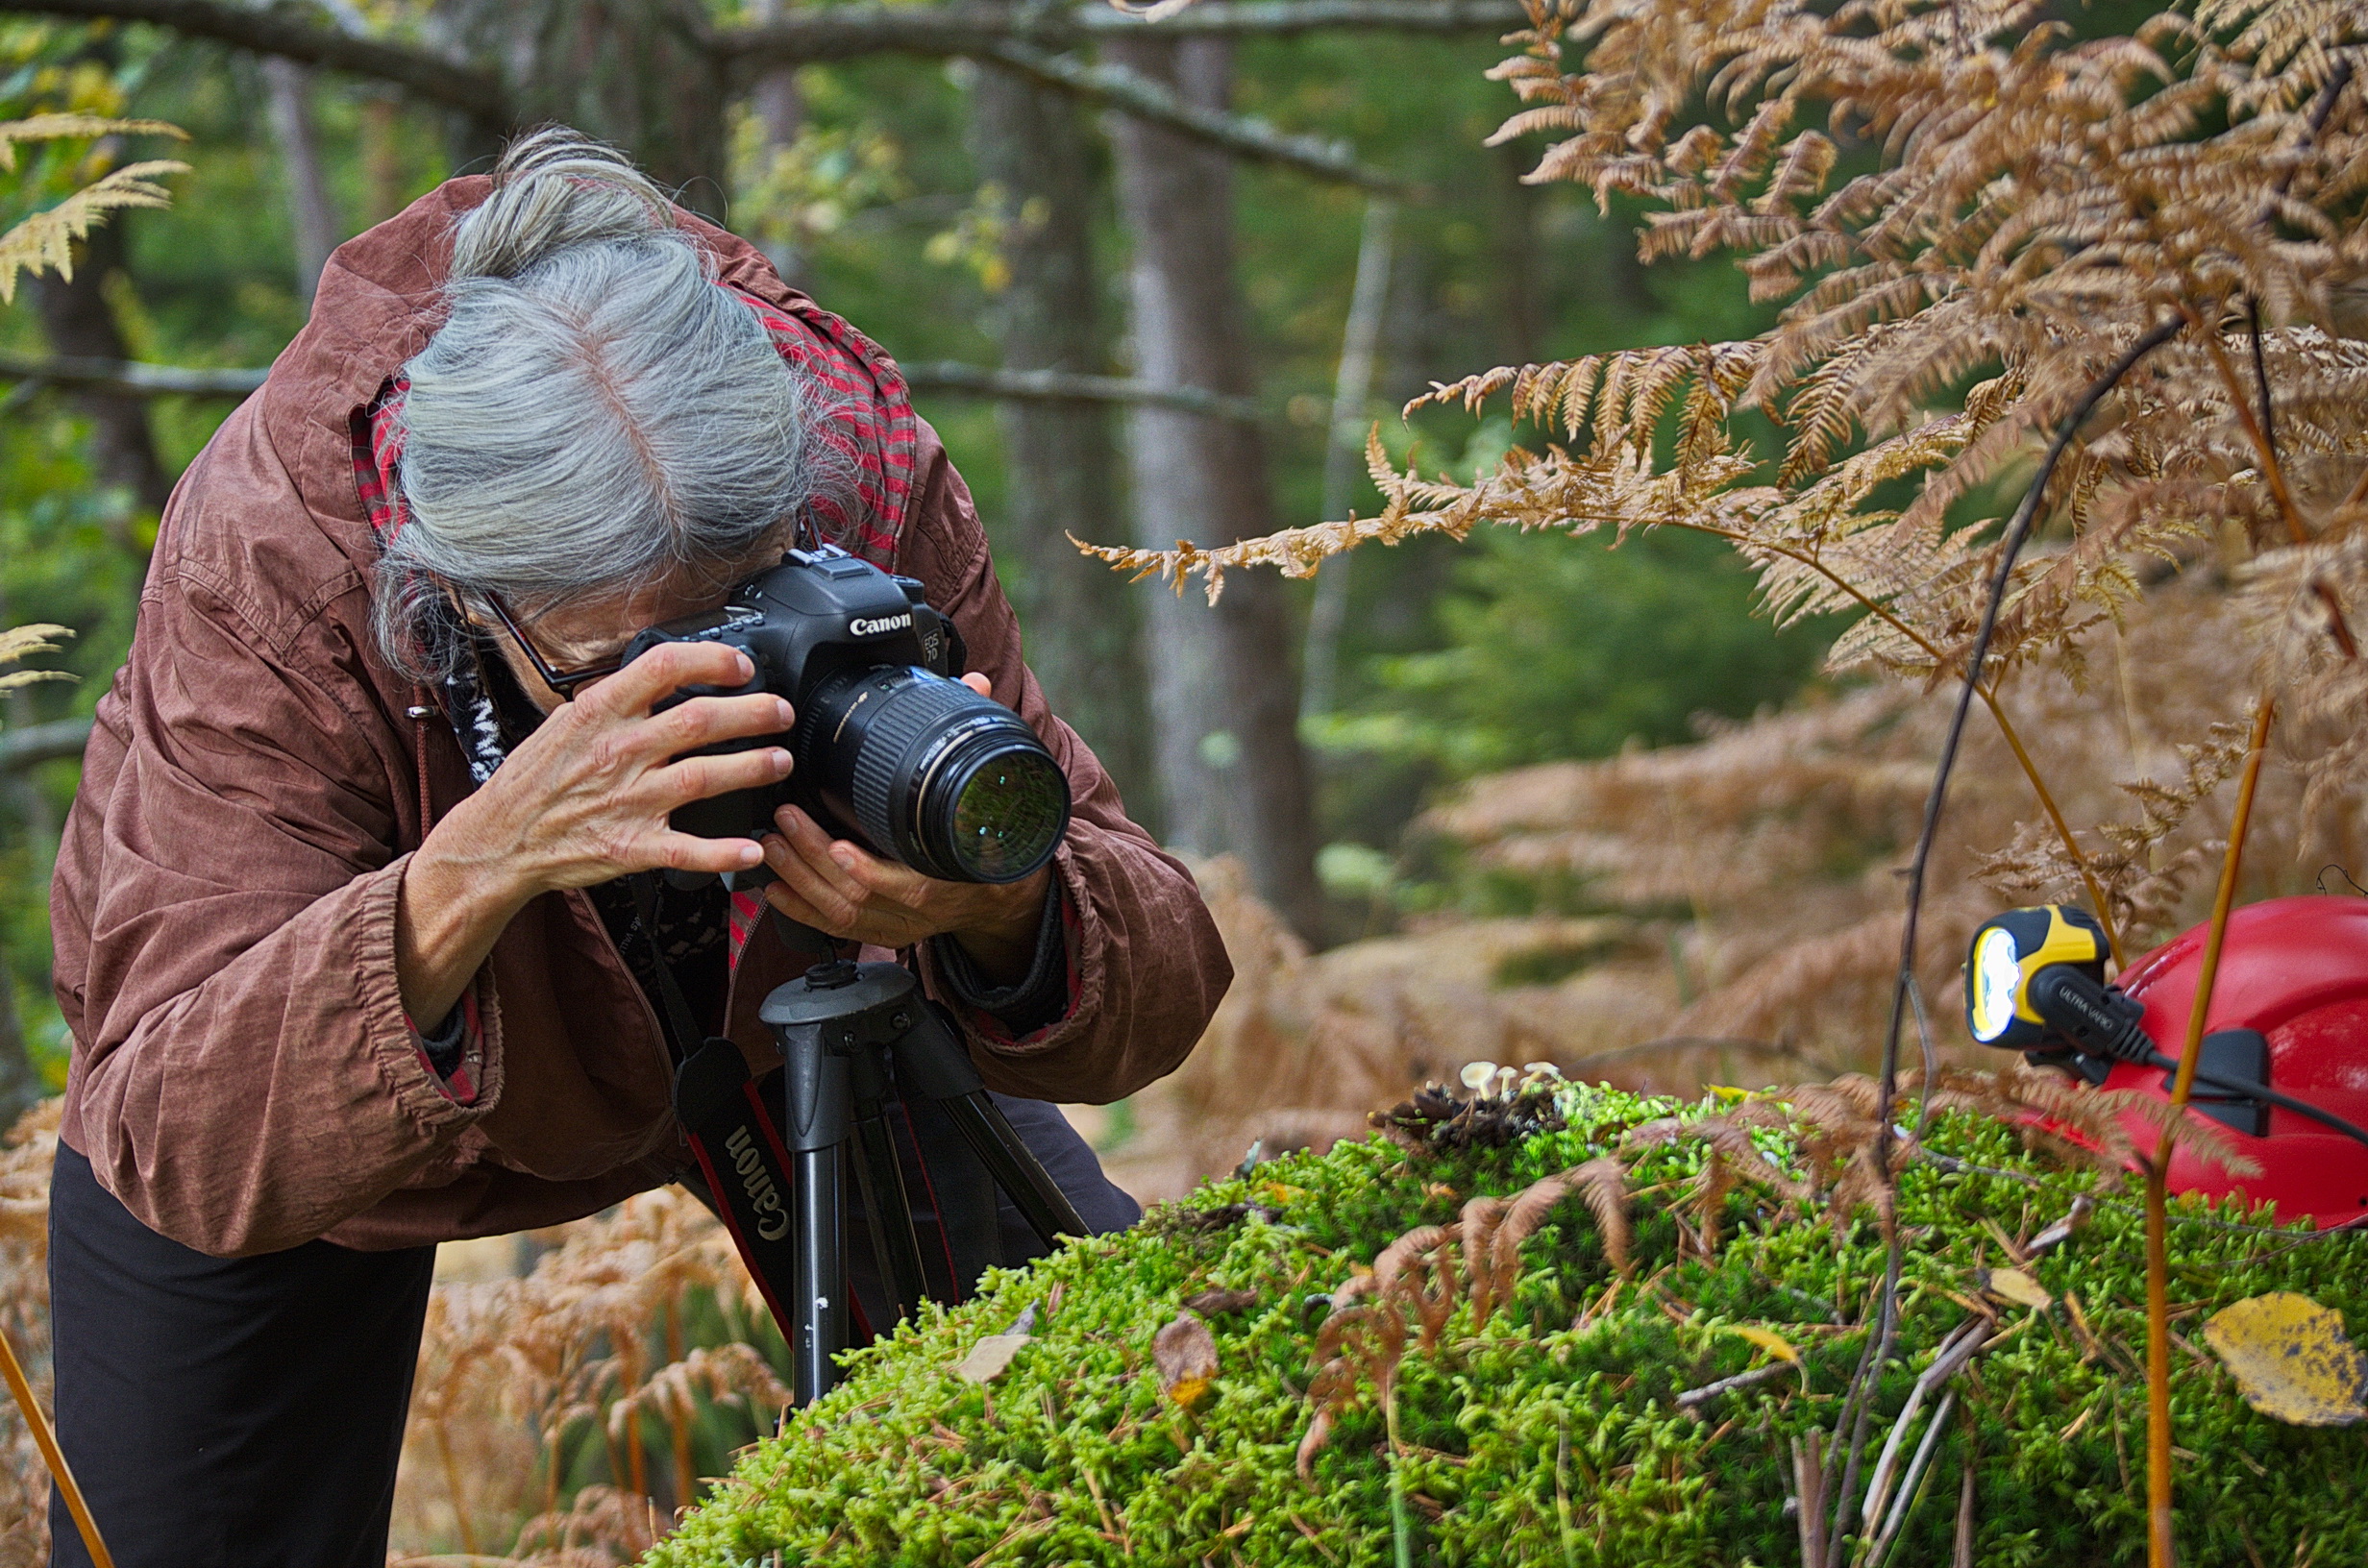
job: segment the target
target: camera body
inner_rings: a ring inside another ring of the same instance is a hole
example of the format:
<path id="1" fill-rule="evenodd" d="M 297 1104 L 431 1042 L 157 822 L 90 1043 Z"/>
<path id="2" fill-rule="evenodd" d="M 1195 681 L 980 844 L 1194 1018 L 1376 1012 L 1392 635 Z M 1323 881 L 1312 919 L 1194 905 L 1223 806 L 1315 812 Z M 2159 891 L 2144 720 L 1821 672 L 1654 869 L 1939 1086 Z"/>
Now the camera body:
<path id="1" fill-rule="evenodd" d="M 708 837 L 756 837 L 771 831 L 777 807 L 795 803 L 828 831 L 943 880 L 1019 881 L 1049 860 L 1069 821 L 1068 779 L 1033 731 L 1014 714 L 958 682 L 967 652 L 953 622 L 927 602 L 925 586 L 828 546 L 788 551 L 780 564 L 740 584 L 723 608 L 663 623 L 639 632 L 624 652 L 628 661 L 664 642 L 716 642 L 746 652 L 756 672 L 744 688 L 687 687 L 658 705 L 660 710 L 695 697 L 772 692 L 790 700 L 799 715 L 790 734 L 737 740 L 708 749 L 716 753 L 784 745 L 796 761 L 791 776 L 774 789 L 738 792 L 689 804 L 673 815 L 677 829 Z"/>

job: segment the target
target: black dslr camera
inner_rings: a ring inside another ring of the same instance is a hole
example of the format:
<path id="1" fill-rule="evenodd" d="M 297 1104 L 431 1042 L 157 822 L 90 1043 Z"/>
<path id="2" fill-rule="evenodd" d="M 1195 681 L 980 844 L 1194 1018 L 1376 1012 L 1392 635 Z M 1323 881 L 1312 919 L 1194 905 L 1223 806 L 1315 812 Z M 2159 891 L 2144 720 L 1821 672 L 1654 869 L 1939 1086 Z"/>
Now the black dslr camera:
<path id="1" fill-rule="evenodd" d="M 745 651 L 756 673 L 743 688 L 687 687 L 660 708 L 692 697 L 773 692 L 792 701 L 798 717 L 791 734 L 735 741 L 711 748 L 720 753 L 783 744 L 796 761 L 791 776 L 776 788 L 738 792 L 692 803 L 673 815 L 678 830 L 711 837 L 757 837 L 771 830 L 777 805 L 794 802 L 829 831 L 942 880 L 1004 884 L 1029 875 L 1052 857 L 1068 823 L 1071 798 L 1067 778 L 1035 733 L 1015 714 L 959 682 L 966 651 L 953 623 L 927 603 L 921 581 L 889 574 L 834 547 L 789 551 L 780 564 L 740 585 L 723 608 L 645 628 L 625 649 L 627 662 L 661 642 L 716 641 Z"/>

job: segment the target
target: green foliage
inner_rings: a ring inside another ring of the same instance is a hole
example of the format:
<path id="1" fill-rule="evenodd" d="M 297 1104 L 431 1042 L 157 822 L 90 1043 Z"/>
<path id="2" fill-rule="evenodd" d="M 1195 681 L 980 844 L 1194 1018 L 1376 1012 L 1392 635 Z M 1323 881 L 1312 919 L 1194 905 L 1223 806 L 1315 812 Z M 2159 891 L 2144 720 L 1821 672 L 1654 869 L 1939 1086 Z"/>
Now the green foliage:
<path id="1" fill-rule="evenodd" d="M 1640 533 L 1615 549 L 1564 535 L 1489 530 L 1473 536 L 1436 612 L 1449 642 L 1443 649 L 1376 658 L 1371 670 L 1379 691 L 1359 712 L 1334 720 L 1319 731 L 1330 747 L 1433 765 L 1449 778 L 1560 758 L 1604 756 L 1631 743 L 1658 746 L 1688 739 L 1697 714 L 1739 718 L 1791 696 L 1814 671 L 1828 640 L 1813 625 L 1775 631 L 1749 617 L 1754 586 L 1749 571 L 1720 540 L 1670 532 Z"/>
<path id="2" fill-rule="evenodd" d="M 1323 1299 L 1411 1226 L 1447 1222 L 1471 1194 L 1504 1194 L 1614 1148 L 1622 1131 L 1672 1108 L 1611 1091 L 1576 1090 L 1572 1127 L 1502 1149 L 1418 1160 L 1379 1139 L 1273 1163 L 1159 1212 L 1131 1233 L 1073 1245 L 1027 1270 L 992 1275 L 977 1302 L 927 1314 L 851 1360 L 847 1384 L 749 1454 L 716 1497 L 649 1559 L 669 1568 L 737 1564 L 778 1549 L 783 1563 L 1386 1563 L 1393 1559 L 1391 1448 L 1372 1402 L 1342 1419 L 1303 1485 L 1295 1469 Z M 1517 1299 L 1481 1324 L 1460 1308 L 1435 1351 L 1409 1350 L 1397 1394 L 1396 1475 L 1412 1507 L 1414 1558 L 1443 1563 L 1791 1564 L 1800 1553 L 1788 1504 L 1791 1438 L 1833 1427 L 1884 1253 L 1875 1226 L 1806 1220 L 1745 1189 L 1727 1198 L 1728 1240 L 1712 1260 L 1685 1247 L 1671 1199 L 1703 1160 L 1698 1143 L 1660 1145 L 1633 1160 L 1638 1277 L 1618 1284 L 1575 1194 L 1527 1244 Z M 2003 1335 L 1954 1384 L 1966 1424 L 1951 1422 L 1892 1561 L 1949 1561 L 1962 1467 L 1975 1470 L 1975 1560 L 1986 1566 L 2143 1561 L 2142 1223 L 2134 1202 L 2101 1194 L 2091 1223 L 2030 1267 L 2056 1301 L 2044 1313 L 1988 1299 Z M 2174 1350 L 2182 1549 L 2194 1562 L 2357 1560 L 2368 1549 L 2368 1455 L 2354 1433 L 2282 1427 L 2248 1409 L 2208 1351 Z M 1981 1269 L 2008 1262 L 1988 1225 L 2026 1238 L 2063 1215 L 2097 1178 L 2048 1169 L 1990 1119 L 1949 1115 L 1900 1185 L 1909 1241 L 1899 1347 L 1876 1402 L 1876 1445 L 1941 1340 L 1983 1300 Z M 2368 1244 L 2351 1236 L 2306 1240 L 2183 1201 L 2175 1210 L 2173 1310 L 2184 1335 L 2218 1307 L 2270 1288 L 2299 1290 L 2360 1321 Z M 1163 1397 L 1150 1342 L 1186 1296 L 1214 1287 L 1252 1293 L 1254 1306 L 1211 1319 L 1221 1364 L 1212 1394 L 1188 1410 Z M 1768 1360 L 1735 1325 L 1770 1329 L 1798 1350 L 1802 1366 L 1684 1414 L 1675 1396 Z M 1001 1377 L 981 1387 L 954 1372 L 971 1346 L 1034 1305 L 1035 1335 Z"/>

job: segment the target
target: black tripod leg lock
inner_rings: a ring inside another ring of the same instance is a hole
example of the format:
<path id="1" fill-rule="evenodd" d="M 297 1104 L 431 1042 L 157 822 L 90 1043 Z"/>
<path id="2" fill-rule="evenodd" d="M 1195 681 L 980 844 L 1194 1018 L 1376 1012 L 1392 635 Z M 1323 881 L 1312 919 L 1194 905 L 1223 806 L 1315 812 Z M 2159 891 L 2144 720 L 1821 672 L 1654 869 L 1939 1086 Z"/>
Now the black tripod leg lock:
<path id="1" fill-rule="evenodd" d="M 727 1040 L 709 1038 L 678 1069 L 675 1088 L 676 1113 L 736 1246 L 777 1321 L 786 1327 L 796 1255 L 789 1160 L 739 1048 Z"/>

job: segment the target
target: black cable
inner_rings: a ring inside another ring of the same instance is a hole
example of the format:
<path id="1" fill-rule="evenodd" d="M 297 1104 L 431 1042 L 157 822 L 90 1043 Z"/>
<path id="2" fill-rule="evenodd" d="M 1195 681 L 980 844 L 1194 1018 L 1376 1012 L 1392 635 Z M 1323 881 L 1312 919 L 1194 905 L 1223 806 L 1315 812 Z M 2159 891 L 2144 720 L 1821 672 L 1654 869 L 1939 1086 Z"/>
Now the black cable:
<path id="1" fill-rule="evenodd" d="M 2368 1130 L 2318 1106 L 2247 1080 L 2227 1078 L 2198 1070 L 2194 1075 L 2194 1082 L 2241 1097 L 2261 1100 L 2319 1122 L 2364 1144 L 2368 1144 Z M 2147 1066 L 2176 1072 L 2178 1062 L 2158 1050 L 2148 1059 Z"/>

